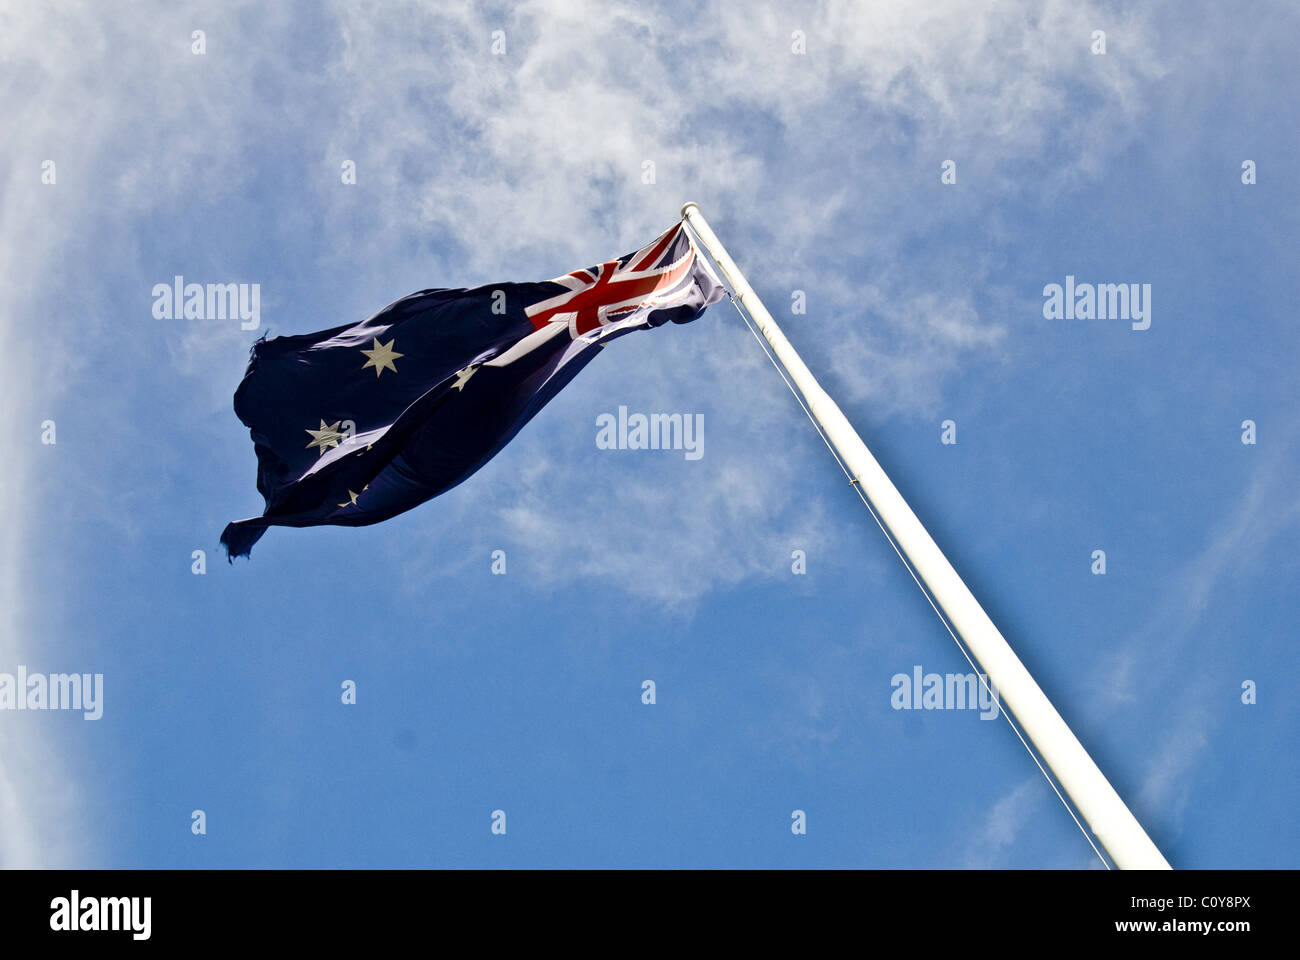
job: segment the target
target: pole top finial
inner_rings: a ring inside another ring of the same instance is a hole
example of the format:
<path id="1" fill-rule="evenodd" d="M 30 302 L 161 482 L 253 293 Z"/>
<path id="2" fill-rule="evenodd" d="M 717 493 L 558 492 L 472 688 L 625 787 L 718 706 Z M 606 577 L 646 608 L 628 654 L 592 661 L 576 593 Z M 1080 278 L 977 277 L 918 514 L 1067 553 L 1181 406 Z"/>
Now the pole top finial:
<path id="1" fill-rule="evenodd" d="M 681 207 L 681 217 L 685 220 L 688 216 L 692 209 L 699 211 L 699 205 L 693 201 L 688 201 Z"/>

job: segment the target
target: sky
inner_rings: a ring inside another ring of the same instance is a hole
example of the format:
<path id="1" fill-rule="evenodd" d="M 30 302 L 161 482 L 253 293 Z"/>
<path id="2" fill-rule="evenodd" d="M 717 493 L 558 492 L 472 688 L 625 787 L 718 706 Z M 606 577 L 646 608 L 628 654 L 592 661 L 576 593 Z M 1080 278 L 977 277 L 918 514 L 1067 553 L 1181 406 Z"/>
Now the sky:
<path id="1" fill-rule="evenodd" d="M 1300 156 L 1294 4 L 916 1 L 906 3 L 639 4 L 574 0 L 550 3 L 0 3 L 0 324 L 0 387 L 9 428 L 1 481 L 0 672 L 102 674 L 102 713 L 0 709 L 0 865 L 110 867 L 811 867 L 1099 868 L 1101 863 L 1006 722 L 969 709 L 895 710 L 895 676 L 971 670 L 732 306 L 616 342 L 468 482 L 406 514 L 368 528 L 271 529 L 247 559 L 228 566 L 216 542 L 226 522 L 260 513 L 252 442 L 230 406 L 254 339 L 352 324 L 416 289 L 546 279 L 644 246 L 694 199 L 782 327 L 1170 863 L 1183 868 L 1300 866 L 1294 631 L 1300 529 L 1295 157 Z M 703 415 L 703 455 L 598 448 L 596 418 L 619 410 Z M 186 282 L 258 284 L 261 322 L 157 317 L 153 286 Z M 1074 281 L 1149 285 L 1149 322 L 1048 317 L 1044 289 Z"/>

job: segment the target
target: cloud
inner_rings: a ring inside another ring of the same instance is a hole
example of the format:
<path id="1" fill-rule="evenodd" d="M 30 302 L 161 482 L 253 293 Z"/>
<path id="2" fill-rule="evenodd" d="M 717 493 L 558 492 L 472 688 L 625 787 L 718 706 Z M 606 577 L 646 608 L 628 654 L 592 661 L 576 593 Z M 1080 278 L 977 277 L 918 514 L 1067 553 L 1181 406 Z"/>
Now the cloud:
<path id="1" fill-rule="evenodd" d="M 691 333 L 672 327 L 634 335 L 611 345 L 582 375 L 582 390 L 563 395 L 513 442 L 508 457 L 496 458 L 475 477 L 476 490 L 461 488 L 448 497 L 446 509 L 418 512 L 419 538 L 454 544 L 474 541 L 505 550 L 530 585 L 546 590 L 590 582 L 669 607 L 687 608 L 706 593 L 750 578 L 788 575 L 791 550 L 801 548 L 824 556 L 839 537 L 821 503 L 802 489 L 801 475 L 828 465 L 830 456 L 807 425 L 794 450 L 786 439 L 804 416 L 742 325 L 724 313 L 698 321 L 717 325 Z M 633 412 L 678 413 L 703 416 L 703 457 L 689 462 L 681 451 L 596 450 L 596 415 L 616 412 L 621 404 Z M 680 387 L 677 371 L 689 370 L 693 386 Z M 762 450 L 784 445 L 785 455 L 773 458 Z M 640 361 L 630 368 L 626 361 L 640 349 Z"/>
<path id="2" fill-rule="evenodd" d="M 116 424 L 124 449 L 159 443 L 132 388 L 95 367 L 105 355 L 143 372 L 158 365 L 157 340 L 120 336 L 124 324 L 142 318 L 148 287 L 178 266 L 159 224 L 194 223 L 186 248 L 197 269 L 224 274 L 251 238 L 222 236 L 209 224 L 251 196 L 281 196 L 272 244 L 306 246 L 321 277 L 347 276 L 338 323 L 417 287 L 545 277 L 639 246 L 673 220 L 683 199 L 697 198 L 759 288 L 784 298 L 793 287 L 808 289 L 812 313 L 792 333 L 832 389 L 896 415 L 930 412 L 958 367 L 1005 349 L 1005 324 L 981 315 L 976 295 L 991 275 L 983 252 L 942 247 L 945 225 L 993 215 L 1001 198 L 1026 194 L 1018 173 L 1033 164 L 1050 169 L 1048 192 L 1090 177 L 1129 142 L 1143 109 L 1143 82 L 1160 69 L 1132 16 L 1103 17 L 1140 55 L 1099 62 L 1084 51 L 1100 7 L 1069 3 L 816 4 L 796 19 L 787 5 L 681 4 L 663 8 L 579 0 L 472 11 L 459 4 L 337 3 L 325 10 L 240 3 L 203 13 L 209 53 L 191 55 L 189 12 L 79 3 L 5 11 L 0 32 L 0 110 L 21 137 L 6 142 L 0 246 L 5 333 L 57 301 L 46 322 L 49 339 L 74 334 L 83 349 L 49 356 L 38 380 L 26 356 L 6 356 L 5 391 L 34 400 L 7 408 L 21 425 L 105 382 L 97 415 Z M 670 329 L 618 344 L 583 376 L 601 411 L 620 404 L 707 413 L 709 451 L 699 464 L 598 457 L 590 477 L 574 477 L 566 452 L 591 443 L 591 401 L 551 409 L 438 518 L 414 521 L 444 532 L 511 494 L 488 518 L 505 542 L 538 557 L 539 583 L 576 584 L 593 577 L 659 604 L 686 605 L 710 590 L 783 570 L 792 545 L 834 545 L 836 533 L 801 478 L 825 453 L 746 332 L 717 309 L 698 333 Z M 69 855 L 39 846 L 67 783 L 40 740 L 7 734 L 3 752 L 4 851 L 17 864 Z M 204 424 L 223 406 L 244 361 L 246 344 L 232 330 L 161 334 L 169 357 L 198 388 L 176 402 Z M 17 563 L 2 575 L 7 657 L 21 651 L 23 599 L 34 592 Z M 48 504 L 30 501 L 31 525 L 9 524 L 2 547 L 9 558 L 27 554 Z M 910 261 L 904 247 L 916 239 L 950 251 L 940 284 Z M 981 186 L 935 205 L 940 161 L 956 158 L 961 183 Z M 212 434 L 235 457 L 250 456 L 242 430 Z M 30 489 L 26 462 L 8 467 L 4 482 Z M 58 186 L 39 185 L 39 163 L 58 160 Z M 296 333 L 329 325 L 283 312 Z M 356 161 L 357 187 L 340 185 L 339 165 Z M 808 54 L 790 52 L 791 30 L 807 32 Z M 285 177 L 312 202 L 283 201 Z M 507 53 L 490 53 L 494 29 L 505 30 Z M 269 278 L 290 270 L 272 256 L 261 268 Z M 87 499 L 114 497 L 84 480 Z"/>
<path id="3" fill-rule="evenodd" d="M 1178 826 L 1204 760 L 1213 755 L 1214 735 L 1225 713 L 1210 707 L 1220 696 L 1210 678 L 1218 672 L 1212 665 L 1224 659 L 1219 638 L 1197 630 L 1213 600 L 1234 577 L 1243 577 L 1256 568 L 1275 540 L 1294 531 L 1300 520 L 1300 496 L 1293 483 L 1294 472 L 1286 466 L 1294 461 L 1300 430 L 1286 427 L 1270 446 L 1259 449 L 1260 459 L 1238 501 L 1212 531 L 1205 546 L 1182 564 L 1160 588 L 1160 600 L 1149 619 L 1119 652 L 1095 687 L 1097 701 L 1106 704 L 1135 703 L 1140 691 L 1144 698 L 1160 697 L 1172 706 L 1159 716 L 1159 730 L 1151 733 L 1152 764 L 1146 769 L 1138 796 L 1139 806 L 1166 827 Z M 1189 685 L 1186 672 L 1170 671 L 1169 663 L 1196 662 L 1197 674 Z"/>
<path id="4" fill-rule="evenodd" d="M 331 234 L 369 237 L 365 247 L 344 246 L 359 283 L 374 286 L 422 258 L 431 283 L 476 283 L 514 276 L 548 276 L 636 247 L 663 228 L 686 198 L 697 199 L 779 315 L 793 287 L 809 292 L 810 315 L 791 319 L 792 334 L 834 394 L 869 407 L 873 416 L 931 415 L 962 365 L 1006 358 L 1008 324 L 981 314 L 994 257 L 945 243 L 944 224 L 996 214 L 999 197 L 1026 195 L 1016 165 L 1046 164 L 1048 193 L 1091 174 L 1140 130 L 1141 84 L 1160 69 L 1138 21 L 1067 3 L 982 5 L 942 2 L 870 7 L 836 2 L 811 6 L 799 16 L 780 3 L 755 7 L 739 18 L 724 4 L 657 8 L 579 0 L 474 10 L 435 5 L 335 6 L 342 54 L 327 67 L 327 91 L 345 91 L 321 162 L 356 161 L 362 195 L 335 187 L 321 192 Z M 556 434 L 575 429 L 551 408 L 511 448 L 533 479 L 498 514 L 501 543 L 547 555 L 546 580 L 579 582 L 598 573 L 627 592 L 675 604 L 770 570 L 792 539 L 834 543 L 819 504 L 798 499 L 801 470 L 834 469 L 828 460 L 778 463 L 769 453 L 810 430 L 789 400 L 756 418 L 758 385 L 776 373 L 755 366 L 756 346 L 716 329 L 691 340 L 691 357 L 673 347 L 621 342 L 582 376 L 584 391 L 601 390 L 594 367 L 614 367 L 625 388 L 597 410 L 645 397 L 693 397 L 692 383 L 705 375 L 723 399 L 708 420 L 736 436 L 724 468 L 711 455 L 690 473 L 626 470 L 607 457 L 579 487 Z M 1102 64 L 1088 52 L 1093 26 L 1102 21 L 1145 55 Z M 942 271 L 916 272 L 901 249 L 911 237 L 938 244 L 946 258 Z M 950 204 L 935 204 L 940 161 L 958 157 L 963 187 Z M 643 362 L 661 365 L 656 382 L 630 374 Z M 805 30 L 808 54 L 791 53 L 792 30 Z M 711 328 L 727 323 L 724 304 L 700 322 Z M 502 31 L 504 53 L 492 53 L 493 31 Z M 442 245 L 430 260 L 428 237 Z"/>
<path id="5" fill-rule="evenodd" d="M 42 606 L 29 599 L 49 594 L 49 580 L 33 582 L 33 571 L 49 570 L 60 544 L 45 535 L 57 506 L 41 496 L 43 471 L 62 470 L 66 482 L 85 483 L 87 498 L 109 496 L 88 478 L 69 480 L 80 468 L 75 457 L 40 444 L 40 421 L 52 417 L 63 438 L 85 407 L 86 386 L 99 375 L 93 362 L 111 347 L 117 357 L 149 364 L 158 342 L 123 340 L 120 313 L 95 265 L 131 263 L 139 240 L 131 232 L 149 215 L 181 199 L 202 202 L 222 158 L 242 152 L 247 138 L 233 136 L 226 96 L 251 104 L 253 81 L 234 72 L 170 71 L 196 65 L 189 52 L 189 16 L 140 10 L 133 15 L 92 4 L 68 4 L 56 9 L 34 6 L 0 13 L 0 62 L 7 64 L 0 90 L 0 111 L 23 136 L 6 140 L 0 223 L 0 319 L 7 344 L 36 343 L 41 354 L 6 349 L 0 358 L 5 410 L 15 427 L 0 485 L 5 502 L 25 505 L 0 526 L 0 551 L 8 559 L 0 568 L 0 671 L 47 662 L 70 649 L 69 638 L 51 637 L 40 627 Z M 82 818 L 77 741 L 60 742 L 53 714 L 6 716 L 0 724 L 0 867 L 95 866 L 101 845 Z M 122 439 L 148 429 L 126 415 L 129 393 L 115 377 L 114 389 L 97 391 L 96 415 L 114 424 Z M 238 8 L 204 16 L 208 29 L 226 37 L 237 35 Z M 43 161 L 55 161 L 55 184 L 41 183 Z M 94 248 L 107 227 L 113 244 Z M 41 318 L 42 336 L 30 337 L 35 317 Z M 45 349 L 50 344 L 77 343 L 78 349 Z"/>
<path id="6" fill-rule="evenodd" d="M 868 405 L 880 416 L 901 413 L 935 414 L 939 408 L 945 382 L 970 356 L 996 349 L 1006 337 L 1007 329 L 1003 324 L 983 322 L 968 299 L 946 299 L 935 293 L 919 293 L 904 303 L 885 307 L 879 322 L 852 330 L 838 345 L 831 361 L 831 371 L 837 376 L 851 399 Z M 880 297 L 868 298 L 879 303 Z"/>
<path id="7" fill-rule="evenodd" d="M 1180 821 L 1192 791 L 1192 780 L 1205 752 L 1212 745 L 1211 734 L 1217 722 L 1202 705 L 1212 693 L 1203 685 L 1201 690 L 1189 692 L 1188 699 L 1198 703 L 1175 711 L 1173 729 L 1164 733 L 1154 751 L 1154 761 L 1146 773 L 1139 795 L 1139 803 L 1148 810 L 1159 810 L 1162 821 L 1176 824 Z"/>
<path id="8" fill-rule="evenodd" d="M 1253 470 L 1248 483 L 1225 517 L 1214 526 L 1205 546 L 1186 560 L 1170 577 L 1149 620 L 1138 629 L 1098 685 L 1098 696 L 1109 702 L 1133 701 L 1136 682 L 1152 673 L 1141 664 L 1164 663 L 1199 652 L 1205 641 L 1194 629 L 1209 608 L 1213 596 L 1227 578 L 1241 575 L 1256 565 L 1274 541 L 1300 524 L 1300 498 L 1286 465 L 1294 461 L 1300 431 L 1292 429 L 1259 452 L 1261 461 Z"/>
<path id="9" fill-rule="evenodd" d="M 4 469 L 0 471 L 0 498 L 8 504 L 24 504 L 26 508 L 11 510 L 0 528 L 0 656 L 0 672 L 13 674 L 20 663 L 38 669 L 48 648 L 38 642 L 29 600 L 36 592 L 28 581 L 30 539 L 42 529 L 33 492 L 41 487 L 36 457 L 52 458 L 56 451 L 41 444 L 42 421 L 60 416 L 56 406 L 33 403 L 36 372 L 19 351 L 7 350 L 0 352 L 0 388 L 10 429 Z M 80 863 L 88 841 L 72 808 L 76 792 L 64 754 L 49 731 L 51 714 L 16 714 L 6 711 L 0 715 L 0 869 L 32 868 Z M 12 169 L 0 215 L 0 272 L 7 280 L 0 288 L 0 329 L 7 344 L 20 342 L 18 318 L 29 315 L 34 282 L 49 246 L 39 233 L 35 238 L 24 228 L 41 216 L 41 205 L 31 191 L 15 187 L 21 173 Z M 27 177 L 38 177 L 40 168 L 28 168 Z"/>
<path id="10" fill-rule="evenodd" d="M 1016 786 L 996 802 L 989 811 L 979 831 L 970 838 L 965 860 L 967 869 L 991 869 L 1005 865 L 1006 854 L 1013 848 L 1025 823 L 1041 813 L 1043 797 L 1051 791 L 1041 775 L 1037 773 Z"/>

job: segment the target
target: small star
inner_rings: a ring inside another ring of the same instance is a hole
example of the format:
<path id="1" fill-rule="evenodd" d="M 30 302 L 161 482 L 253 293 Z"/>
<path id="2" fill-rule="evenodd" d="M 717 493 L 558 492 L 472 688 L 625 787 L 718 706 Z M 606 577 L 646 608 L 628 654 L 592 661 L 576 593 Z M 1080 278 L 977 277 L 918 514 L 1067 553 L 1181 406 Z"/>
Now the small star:
<path id="1" fill-rule="evenodd" d="M 462 391 L 464 386 L 477 369 L 478 364 L 472 364 L 457 372 L 457 380 L 452 387 L 458 391 Z"/>
<path id="2" fill-rule="evenodd" d="M 374 337 L 372 350 L 360 350 L 363 354 L 370 358 L 363 366 L 362 370 L 374 366 L 378 378 L 386 368 L 396 373 L 394 360 L 405 355 L 393 350 L 396 338 L 383 345 L 378 339 Z"/>
<path id="3" fill-rule="evenodd" d="M 350 499 L 346 502 L 336 505 L 341 508 L 349 506 L 349 505 L 356 506 L 359 494 L 349 489 L 347 490 Z M 368 489 L 369 484 L 366 484 L 361 491 L 364 492 Z"/>
<path id="4" fill-rule="evenodd" d="M 348 489 L 349 501 L 336 505 L 341 508 L 349 506 L 356 506 L 359 495 L 358 493 Z M 362 487 L 362 492 L 368 491 L 369 483 Z"/>
<path id="5" fill-rule="evenodd" d="M 339 430 L 342 421 L 337 421 L 327 426 L 322 418 L 319 429 L 314 430 L 307 427 L 306 431 L 314 439 L 306 445 L 307 449 L 314 447 L 319 447 L 318 456 L 322 455 L 329 447 L 339 447 L 339 441 L 344 436 Z"/>

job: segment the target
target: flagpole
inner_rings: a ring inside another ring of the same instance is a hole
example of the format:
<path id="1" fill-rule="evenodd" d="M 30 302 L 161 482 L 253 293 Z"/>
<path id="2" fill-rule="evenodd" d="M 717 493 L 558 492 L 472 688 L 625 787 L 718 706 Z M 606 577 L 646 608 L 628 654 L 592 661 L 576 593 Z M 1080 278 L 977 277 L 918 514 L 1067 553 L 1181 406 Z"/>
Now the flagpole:
<path id="1" fill-rule="evenodd" d="M 810 411 L 907 562 L 998 693 L 1003 708 L 1008 709 L 1114 863 L 1121 869 L 1167 869 L 1171 867 L 1043 692 L 913 512 L 834 401 L 819 385 L 709 226 L 696 203 L 688 202 L 682 208 L 682 217 L 717 264 L 731 290 L 749 314 L 798 389 Z"/>

